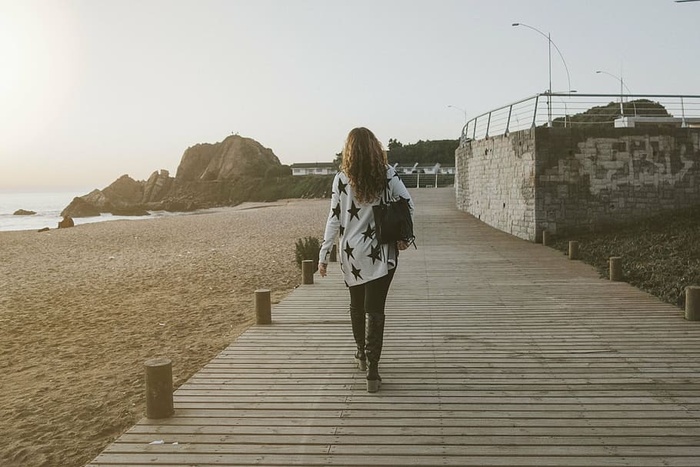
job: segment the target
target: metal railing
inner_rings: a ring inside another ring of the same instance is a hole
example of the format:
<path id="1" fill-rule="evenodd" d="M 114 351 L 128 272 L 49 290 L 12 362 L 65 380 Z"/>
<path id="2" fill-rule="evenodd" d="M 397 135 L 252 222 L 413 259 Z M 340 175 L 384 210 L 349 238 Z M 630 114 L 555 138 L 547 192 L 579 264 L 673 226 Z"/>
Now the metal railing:
<path id="1" fill-rule="evenodd" d="M 682 126 L 695 126 L 700 124 L 700 95 L 593 94 L 565 93 L 548 93 L 544 92 L 484 113 L 468 121 L 462 129 L 462 140 L 479 139 L 505 134 L 538 126 L 565 127 L 600 125 L 618 126 L 623 124 L 620 118 L 625 116 L 628 120 L 627 125 L 633 125 L 635 119 L 640 121 L 654 117 L 663 123 L 663 117 Z"/>
<path id="2" fill-rule="evenodd" d="M 416 173 L 414 174 L 399 174 L 399 177 L 407 188 L 433 188 L 454 186 L 455 174 L 426 174 Z"/>

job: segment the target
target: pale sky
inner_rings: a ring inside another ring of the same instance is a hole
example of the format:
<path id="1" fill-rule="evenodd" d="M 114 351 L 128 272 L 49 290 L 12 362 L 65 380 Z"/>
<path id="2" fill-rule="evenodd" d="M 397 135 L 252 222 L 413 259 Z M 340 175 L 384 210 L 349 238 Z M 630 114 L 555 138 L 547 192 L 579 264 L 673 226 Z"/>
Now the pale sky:
<path id="1" fill-rule="evenodd" d="M 580 93 L 619 93 L 619 80 L 594 72 L 601 69 L 622 77 L 632 92 L 639 94 L 700 94 L 700 2 L 676 3 L 672 0 L 97 0 L 0 0 L 0 190 L 83 189 L 103 188 L 123 174 L 145 180 L 154 170 L 167 169 L 174 175 L 185 148 L 198 143 L 215 143 L 234 133 L 253 138 L 273 150 L 283 163 L 329 161 L 340 151 L 347 132 L 355 126 L 369 126 L 386 146 L 390 137 L 408 143 L 420 140 L 458 138 L 465 119 L 548 89 L 547 37 L 511 23 L 521 22 L 549 34 L 568 64 L 572 87 Z M 552 57 L 553 91 L 567 88 L 565 68 L 557 54 Z"/>

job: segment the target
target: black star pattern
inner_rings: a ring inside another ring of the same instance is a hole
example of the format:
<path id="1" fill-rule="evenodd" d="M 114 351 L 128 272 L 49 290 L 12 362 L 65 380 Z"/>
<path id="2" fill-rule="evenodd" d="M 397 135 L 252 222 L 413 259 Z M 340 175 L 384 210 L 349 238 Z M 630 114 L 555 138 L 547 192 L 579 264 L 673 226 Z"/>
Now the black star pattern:
<path id="1" fill-rule="evenodd" d="M 350 265 L 352 266 L 352 271 L 351 271 L 355 278 L 355 280 L 362 279 L 361 273 L 361 269 L 357 269 L 354 265 Z"/>
<path id="2" fill-rule="evenodd" d="M 372 227 L 372 226 L 368 224 L 367 228 L 363 233 L 363 241 L 370 240 L 373 238 L 375 231 Z"/>
<path id="3" fill-rule="evenodd" d="M 340 203 L 339 203 L 332 209 L 333 215 L 333 217 L 337 217 L 339 221 L 340 217 L 340 213 L 341 211 L 340 207 Z"/>
<path id="4" fill-rule="evenodd" d="M 380 261 L 381 259 L 381 245 L 377 245 L 372 247 L 370 255 L 367 256 L 372 259 L 374 265 L 376 261 Z"/>
<path id="5" fill-rule="evenodd" d="M 339 194 L 342 193 L 347 195 L 346 189 L 347 185 L 348 184 L 343 183 L 342 180 L 338 179 L 338 188 Z"/>
<path id="6" fill-rule="evenodd" d="M 354 258 L 353 252 L 354 248 L 350 247 L 349 243 L 347 243 L 345 248 L 344 250 L 348 259 L 351 258 L 355 259 Z"/>
<path id="7" fill-rule="evenodd" d="M 360 208 L 355 205 L 353 200 L 352 203 L 350 210 L 349 208 L 348 211 L 349 212 L 351 216 L 350 220 L 352 220 L 353 217 L 356 217 L 359 221 L 359 216 L 358 214 L 360 210 Z"/>
<path id="8" fill-rule="evenodd" d="M 345 227 L 341 225 L 339 227 L 339 232 L 340 236 L 343 236 L 344 235 Z"/>

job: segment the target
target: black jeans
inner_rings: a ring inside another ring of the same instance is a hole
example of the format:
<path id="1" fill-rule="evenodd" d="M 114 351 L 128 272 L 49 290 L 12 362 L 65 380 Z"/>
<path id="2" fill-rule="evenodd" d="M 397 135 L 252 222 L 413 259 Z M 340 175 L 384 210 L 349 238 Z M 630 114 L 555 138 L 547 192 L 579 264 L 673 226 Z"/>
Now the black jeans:
<path id="1" fill-rule="evenodd" d="M 350 311 L 353 335 L 357 346 L 356 358 L 368 361 L 370 373 L 368 373 L 368 379 L 378 379 L 377 366 L 380 358 L 383 345 L 383 336 L 385 316 L 384 312 L 387 294 L 395 272 L 395 268 L 390 270 L 387 275 L 364 284 L 350 287 Z"/>
<path id="2" fill-rule="evenodd" d="M 360 312 L 373 315 L 384 315 L 386 300 L 389 288 L 393 279 L 396 268 L 389 270 L 387 275 L 369 282 L 355 286 L 349 287 L 350 295 L 350 306 L 351 314 Z"/>

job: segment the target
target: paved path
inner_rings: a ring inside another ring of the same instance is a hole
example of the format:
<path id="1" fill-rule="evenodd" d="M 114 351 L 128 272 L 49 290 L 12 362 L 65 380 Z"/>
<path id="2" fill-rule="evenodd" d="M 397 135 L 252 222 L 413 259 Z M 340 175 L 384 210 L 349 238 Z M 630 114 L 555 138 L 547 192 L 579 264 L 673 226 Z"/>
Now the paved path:
<path id="1" fill-rule="evenodd" d="M 590 267 L 543 246 L 520 240 L 484 225 L 454 208 L 452 189 L 425 189 L 416 191 L 418 249 L 405 252 L 388 301 L 385 346 L 381 366 L 384 383 L 379 394 L 366 393 L 364 376 L 352 366 L 353 345 L 347 308 L 348 296 L 334 264 L 329 277 L 299 288 L 273 309 L 274 325 L 252 327 L 175 393 L 175 417 L 162 421 L 142 420 L 89 465 L 189 465 L 506 466 L 700 466 L 700 323 L 684 321 L 682 311 L 628 285 L 600 279 Z M 148 444 L 163 439 L 164 445 Z"/>

